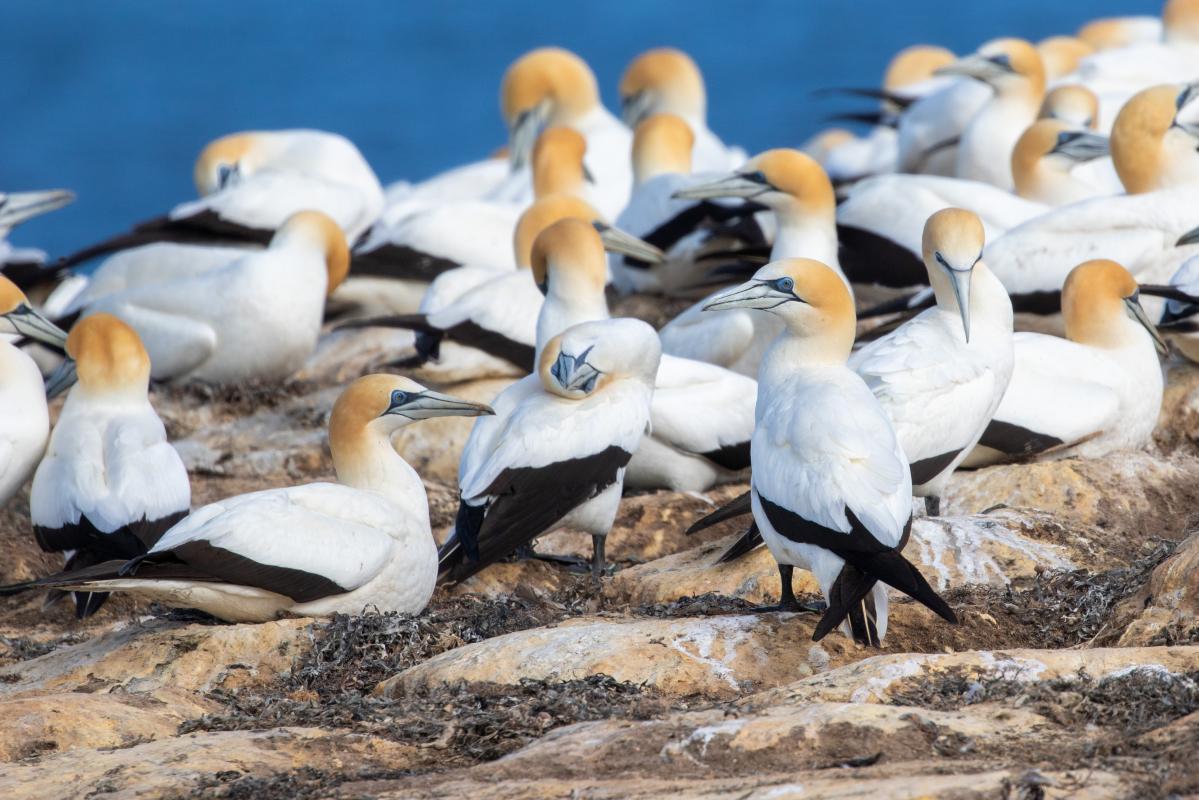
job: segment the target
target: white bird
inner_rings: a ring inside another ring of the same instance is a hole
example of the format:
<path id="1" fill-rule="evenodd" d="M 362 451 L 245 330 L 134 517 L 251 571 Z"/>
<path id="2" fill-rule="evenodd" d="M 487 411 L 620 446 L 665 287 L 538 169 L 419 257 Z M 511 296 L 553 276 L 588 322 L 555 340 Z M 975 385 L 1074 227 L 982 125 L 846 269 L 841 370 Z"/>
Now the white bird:
<path id="1" fill-rule="evenodd" d="M 1147 15 L 1137 16 L 1112 17 L 1095 19 L 1081 26 L 1077 32 L 1077 37 L 1090 45 L 1097 51 L 1126 47 L 1134 44 L 1161 41 L 1163 31 L 1161 18 Z"/>
<path id="2" fill-rule="evenodd" d="M 51 434 L 47 451 L 34 476 L 30 500 L 30 513 L 37 542 L 44 551 L 65 553 L 65 570 L 79 569 L 113 559 L 130 559 L 145 553 L 169 529 L 188 514 L 191 494 L 187 471 L 178 453 L 167 441 L 165 429 L 149 400 L 150 358 L 134 330 L 111 315 L 97 313 L 74 326 L 66 342 L 67 359 L 46 386 L 52 397 L 76 379 Z M 106 599 L 105 593 L 75 595 L 76 613 L 81 619 L 95 612 Z"/>
<path id="3" fill-rule="evenodd" d="M 686 53 L 674 48 L 663 47 L 649 50 L 636 57 L 627 67 L 619 84 L 622 118 L 628 127 L 635 130 L 643 121 L 656 114 L 671 114 L 684 119 L 694 136 L 693 162 L 696 170 L 703 172 L 724 172 L 737 167 L 748 157 L 742 149 L 726 145 L 707 126 L 707 99 L 704 81 L 698 66 Z"/>
<path id="4" fill-rule="evenodd" d="M 604 542 L 618 509 L 627 465 L 649 427 L 651 397 L 661 349 L 652 327 L 637 320 L 621 319 L 588 322 L 572 326 L 545 342 L 537 373 L 519 381 L 497 398 L 497 416 L 484 426 L 475 425 L 459 468 L 461 501 L 453 534 L 440 550 L 441 572 L 446 581 L 460 581 L 531 543 L 536 537 L 563 527 L 591 534 L 593 541 L 592 573 L 597 577 L 605 571 Z"/>
<path id="5" fill-rule="evenodd" d="M 322 212 L 304 211 L 294 214 L 278 229 L 266 250 L 248 253 L 233 263 L 199 274 L 110 294 L 81 310 L 84 316 L 107 311 L 137 330 L 150 355 L 155 380 L 194 378 L 222 383 L 247 380 L 281 380 L 299 368 L 311 353 L 319 336 L 326 295 L 347 276 L 350 254 L 341 228 Z"/>
<path id="6" fill-rule="evenodd" d="M 809 257 L 821 261 L 840 273 L 835 193 L 827 175 L 814 159 L 796 150 L 774 149 L 756 156 L 731 175 L 713 182 L 676 191 L 675 197 L 690 199 L 737 197 L 749 199 L 771 208 L 777 228 L 769 256 L 770 261 L 793 257 Z M 755 375 L 761 355 L 781 330 L 781 322 L 773 316 L 740 311 L 719 315 L 701 314 L 706 301 L 699 301 L 665 326 L 660 333 L 665 353 L 726 367 L 746 375 Z M 861 261 L 855 279 L 870 280 L 877 276 L 876 264 Z"/>
<path id="7" fill-rule="evenodd" d="M 42 375 L 34 361 L 5 337 L 0 334 L 0 507 L 7 503 L 33 473 L 45 450 L 49 434 L 49 418 Z M 33 309 L 23 292 L 9 279 L 0 274 L 0 333 L 30 338 L 60 348 L 66 344 L 67 334 Z"/>
<path id="8" fill-rule="evenodd" d="M 1018 307 L 1022 305 L 1021 297 L 1042 297 L 1047 314 L 1058 307 L 1057 298 L 1070 267 L 1093 258 L 1112 258 L 1145 282 L 1165 281 L 1194 250 L 1175 245 L 1199 221 L 1199 152 L 1199 136 L 1176 120 L 1177 112 L 1189 102 L 1191 94 L 1176 86 L 1159 86 L 1140 92 L 1122 109 L 1113 126 L 1110 142 L 1113 164 L 1128 194 L 1094 198 L 1062 207 L 1027 221 L 987 244 L 986 261 L 1008 289 Z"/>
<path id="9" fill-rule="evenodd" d="M 1059 35 L 1046 38 L 1035 44 L 1044 66 L 1047 80 L 1051 82 L 1075 72 L 1082 59 L 1094 53 L 1096 48 L 1091 44 L 1075 36 Z"/>
<path id="10" fill-rule="evenodd" d="M 339 483 L 316 483 L 243 494 L 202 507 L 171 529 L 144 555 L 129 561 L 116 561 L 3 588 L 6 593 L 43 586 L 66 590 L 99 592 L 126 591 L 175 606 L 196 608 L 228 621 L 262 622 L 286 613 L 306 617 L 361 613 L 366 609 L 415 615 L 425 607 L 436 585 L 437 559 L 425 491 L 419 476 L 395 451 L 390 438 L 399 429 L 415 420 L 447 415 L 470 416 L 491 413 L 487 406 L 439 394 L 397 375 L 368 375 L 353 382 L 336 402 L 329 423 L 330 448 Z"/>
<path id="11" fill-rule="evenodd" d="M 992 98 L 992 90 L 981 82 L 966 78 L 959 78 L 931 92 L 908 105 L 898 119 L 897 130 L 897 166 L 899 172 L 951 176 L 955 174 L 958 150 L 962 133 L 977 113 Z"/>
<path id="12" fill-rule="evenodd" d="M 44 277 L 45 252 L 30 248 L 18 248 L 7 241 L 7 237 L 15 227 L 32 218 L 65 206 L 74 200 L 74 194 L 65 190 L 45 190 L 19 193 L 0 193 L 0 274 L 21 286 L 28 286 Z"/>
<path id="13" fill-rule="evenodd" d="M 659 113 L 644 118 L 635 129 L 633 144 L 635 186 L 628 205 L 615 221 L 616 226 L 661 249 L 666 254 L 659 264 L 631 257 L 609 257 L 609 267 L 614 287 L 623 292 L 695 293 L 697 286 L 708 285 L 708 273 L 735 258 L 740 247 L 760 249 L 766 244 L 766 236 L 754 213 L 764 211 L 761 205 L 738 201 L 686 200 L 673 197 L 678 190 L 711 181 L 712 175 L 692 174 L 694 134 L 685 119 L 673 114 Z M 705 260 L 706 254 L 720 254 L 719 260 Z"/>
<path id="14" fill-rule="evenodd" d="M 535 201 L 517 222 L 513 239 L 516 261 L 520 268 L 512 271 L 497 271 L 480 267 L 463 267 L 443 273 L 434 280 L 422 300 L 419 313 L 354 320 L 338 329 L 380 326 L 414 329 L 416 355 L 396 363 L 405 368 L 419 367 L 431 378 L 453 381 L 484 377 L 523 376 L 535 370 L 536 318 L 544 299 L 531 272 L 533 243 L 540 232 L 558 220 L 571 216 L 593 224 L 607 250 L 639 259 L 660 260 L 660 251 L 603 221 L 598 212 L 579 197 L 569 194 L 549 194 Z"/>
<path id="15" fill-rule="evenodd" d="M 1199 257 L 1192 257 L 1186 261 L 1170 279 L 1169 284 L 1139 284 L 1142 296 L 1160 297 L 1167 300 L 1158 320 L 1157 327 L 1177 349 L 1184 356 L 1193 362 L 1199 362 L 1199 300 Z M 1191 233 L 1192 238 L 1199 240 L 1199 229 Z"/>
<path id="16" fill-rule="evenodd" d="M 63 266 L 71 266 L 98 256 L 157 242 L 245 247 L 266 245 L 287 219 L 301 210 L 320 210 L 335 221 L 351 242 L 373 225 L 383 206 L 382 190 L 375 175 L 357 148 L 343 136 L 316 130 L 238 132 L 215 140 L 206 146 L 195 163 L 194 178 L 201 198 L 175 207 L 168 215 L 137 225 L 132 231 L 81 250 L 63 260 Z"/>
<path id="17" fill-rule="evenodd" d="M 963 464 L 970 467 L 1026 458 L 1098 457 L 1116 450 L 1142 448 L 1150 441 L 1160 410 L 1164 382 L 1158 356 L 1167 349 L 1140 303 L 1137 283 L 1129 272 L 1113 260 L 1091 260 L 1073 268 L 1062 291 L 1062 309 L 1067 339 L 1037 333 L 1020 333 L 1015 336 L 1015 367 L 1007 392 L 979 444 Z"/>
<path id="18" fill-rule="evenodd" d="M 956 177 L 989 183 L 1000 188 L 1010 190 L 1014 184 L 1010 169 L 1010 155 L 1019 136 L 1036 119 L 1044 98 L 1046 85 L 1044 67 L 1036 49 L 1027 41 L 1009 38 L 996 40 L 983 46 L 978 52 L 939 70 L 941 74 L 960 75 L 983 82 L 993 89 L 994 95 L 975 114 L 962 133 L 957 150 Z"/>
<path id="19" fill-rule="evenodd" d="M 752 448 L 753 474 L 751 492 L 754 519 L 780 568 L 783 607 L 796 607 L 790 584 L 793 565 L 813 571 L 830 606 L 812 636 L 817 641 L 838 625 L 859 642 L 879 646 L 887 630 L 887 584 L 917 599 L 950 622 L 957 622 L 952 611 L 900 552 L 909 538 L 911 523 L 911 477 L 904 453 L 884 410 L 861 378 L 845 366 L 856 334 L 853 299 L 837 271 L 809 259 L 789 259 L 764 266 L 751 280 L 712 299 L 708 309 L 747 308 L 771 313 L 784 319 L 785 329 L 764 357 L 759 374 L 759 394 Z"/>

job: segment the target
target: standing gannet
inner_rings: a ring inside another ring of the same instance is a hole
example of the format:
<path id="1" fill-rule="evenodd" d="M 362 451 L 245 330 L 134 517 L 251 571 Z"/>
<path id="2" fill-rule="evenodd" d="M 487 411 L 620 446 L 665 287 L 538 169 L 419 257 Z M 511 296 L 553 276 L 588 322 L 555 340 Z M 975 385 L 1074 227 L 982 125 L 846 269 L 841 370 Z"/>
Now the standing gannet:
<path id="1" fill-rule="evenodd" d="M 316 130 L 238 132 L 215 140 L 205 147 L 194 166 L 194 179 L 201 198 L 179 205 L 167 215 L 138 225 L 131 231 L 68 256 L 61 265 L 70 266 L 98 256 L 156 242 L 242 246 L 266 245 L 284 222 L 299 210 L 320 210 L 335 221 L 353 242 L 373 224 L 383 207 L 383 195 L 378 180 L 358 149 L 343 136 Z"/>
<path id="2" fill-rule="evenodd" d="M 996 40 L 983 46 L 978 52 L 940 70 L 941 74 L 966 76 L 986 84 L 993 89 L 994 95 L 977 112 L 963 131 L 957 150 L 956 177 L 984 182 L 1010 190 L 1013 184 L 1010 168 L 1010 156 L 1017 139 L 1036 118 L 1043 101 L 1046 85 L 1044 65 L 1035 47 L 1023 40 L 1008 38 Z"/>
<path id="3" fill-rule="evenodd" d="M 1067 339 L 1036 333 L 1020 333 L 1015 336 L 1015 366 L 1009 388 L 979 444 L 964 463 L 970 467 L 1037 456 L 1057 458 L 1069 456 L 1097 457 L 1116 450 L 1142 448 L 1150 441 L 1160 410 L 1164 380 L 1158 356 L 1167 348 L 1140 304 L 1138 286 L 1132 275 L 1115 261 L 1094 259 L 1073 268 L 1062 291 L 1062 311 Z"/>
<path id="4" fill-rule="evenodd" d="M 329 443 L 338 483 L 315 483 L 238 495 L 200 508 L 164 534 L 148 553 L 128 561 L 118 560 L 2 589 L 8 593 L 38 587 L 97 592 L 128 591 L 171 605 L 198 609 L 233 622 L 263 622 L 285 613 L 300 616 L 362 613 L 366 609 L 415 615 L 425 607 L 436 585 L 437 559 L 425 491 L 419 475 L 395 451 L 390 438 L 398 430 L 416 420 L 442 416 L 476 416 L 490 413 L 488 406 L 436 393 L 404 377 L 370 374 L 353 382 L 335 403 L 329 423 Z"/>
<path id="5" fill-rule="evenodd" d="M 165 429 L 149 400 L 150 358 L 134 330 L 110 314 L 96 314 L 75 325 L 66 341 L 67 360 L 48 383 L 48 392 L 56 394 L 76 379 L 52 433 L 46 454 L 35 474 L 31 490 L 30 511 L 36 538 L 43 551 L 65 553 L 67 572 L 113 559 L 127 560 L 145 553 L 166 531 L 186 516 L 191 502 L 188 473 L 178 453 L 167 441 Z M 77 593 L 75 599 L 77 616 L 83 618 L 95 612 L 108 596 L 101 593 Z"/>
<path id="6" fill-rule="evenodd" d="M 428 287 L 418 313 L 351 321 L 340 328 L 382 326 L 414 329 L 416 355 L 399 363 L 403 367 L 421 367 L 438 380 L 462 380 L 491 376 L 524 376 L 535 368 L 536 320 L 544 298 L 531 272 L 533 243 L 542 231 L 560 219 L 571 217 L 589 222 L 598 232 L 605 249 L 640 260 L 660 261 L 660 251 L 603 221 L 596 210 L 579 197 L 567 194 L 550 194 L 535 201 L 519 218 L 512 241 L 518 270 L 497 272 L 486 268 L 462 267 L 442 274 Z"/>
<path id="7" fill-rule="evenodd" d="M 698 171 L 725 172 L 738 166 L 746 160 L 746 153 L 739 148 L 726 146 L 707 126 L 706 116 L 707 100 L 705 86 L 701 72 L 689 55 L 675 48 L 662 47 L 649 50 L 636 57 L 627 67 L 619 83 L 622 118 L 628 127 L 635 130 L 640 124 L 655 114 L 672 114 L 683 119 L 694 135 L 693 164 Z"/>
<path id="8" fill-rule="evenodd" d="M 315 347 L 320 332 L 326 296 L 345 278 L 349 268 L 349 252 L 342 229 L 322 212 L 302 211 L 287 219 L 275 234 L 266 250 L 251 252 L 231 264 L 194 275 L 119 292 L 103 297 L 82 310 L 83 317 L 105 311 L 123 320 L 139 334 L 150 355 L 152 377 L 159 381 L 192 378 L 222 383 L 246 380 L 282 380 L 299 368 Z"/>
<path id="9" fill-rule="evenodd" d="M 650 427 L 651 398 L 661 350 L 655 331 L 645 323 L 630 318 L 575 324 L 544 343 L 536 373 L 515 384 L 496 400 L 509 406 L 480 436 L 480 425 L 475 427 L 462 458 L 460 474 L 461 502 L 451 537 L 440 549 L 441 574 L 446 581 L 461 581 L 528 544 L 541 535 L 562 527 L 591 534 L 593 542 L 592 574 L 597 577 L 605 572 L 604 541 L 617 513 L 627 465 Z"/>
<path id="10" fill-rule="evenodd" d="M 0 192 L 0 273 L 20 286 L 27 286 L 44 277 L 43 266 L 46 260 L 46 254 L 39 250 L 28 248 L 17 248 L 7 241 L 8 235 L 15 227 L 32 218 L 65 206 L 74 200 L 74 194 L 65 190 L 46 190 L 32 192 L 10 193 Z"/>
<path id="11" fill-rule="evenodd" d="M 776 149 L 757 155 L 732 175 L 714 182 L 686 188 L 675 193 L 676 198 L 695 199 L 738 197 L 754 201 L 771 208 L 777 229 L 770 253 L 771 260 L 794 257 L 811 257 L 839 270 L 835 193 L 827 175 L 814 159 L 796 150 Z M 720 315 L 702 314 L 706 299 L 689 308 L 660 330 L 664 353 L 723 366 L 749 376 L 755 375 L 761 355 L 781 330 L 781 322 L 773 316 L 741 311 Z M 864 270 L 854 278 L 866 276 Z"/>
<path id="12" fill-rule="evenodd" d="M 879 646 L 887 628 L 887 584 L 917 599 L 950 622 L 957 622 L 952 611 L 900 552 L 910 535 L 912 482 L 905 455 L 884 410 L 861 378 L 845 366 L 854 341 L 856 322 L 852 297 L 838 272 L 812 259 L 788 259 L 763 266 L 750 281 L 710 300 L 708 309 L 747 308 L 780 316 L 786 328 L 764 356 L 759 374 L 759 392 L 751 454 L 753 465 L 751 497 L 754 519 L 780 568 L 783 606 L 796 606 L 790 585 L 792 566 L 813 571 L 830 606 L 812 636 L 817 641 L 838 625 L 858 642 Z"/>
<path id="13" fill-rule="evenodd" d="M 33 472 L 44 452 L 49 434 L 49 419 L 42 375 L 34 361 L 0 334 L 0 507 L 18 491 Z M 32 308 L 24 294 L 11 280 L 0 274 L 0 333 L 26 337 L 60 348 L 66 343 L 68 335 Z"/>
<path id="14" fill-rule="evenodd" d="M 1072 265 L 1098 257 L 1114 259 L 1144 282 L 1164 281 L 1194 250 L 1175 245 L 1199 218 L 1199 136 L 1177 120 L 1177 113 L 1189 103 L 1193 95 L 1181 86 L 1165 85 L 1144 90 L 1132 98 L 1119 113 L 1111 131 L 1110 146 L 1114 167 L 1128 194 L 1095 198 L 1061 207 L 1019 225 L 988 244 L 986 256 L 988 265 L 1001 278 L 1012 297 L 1038 295 L 1055 302 L 1046 303 L 1047 309 L 1057 308 L 1056 298 Z"/>
<path id="15" fill-rule="evenodd" d="M 609 265 L 613 284 L 621 291 L 683 293 L 707 284 L 709 272 L 720 265 L 720 261 L 700 265 L 706 253 L 728 254 L 723 260 L 736 259 L 736 250 L 744 245 L 759 249 L 766 244 L 764 232 L 753 215 L 763 207 L 739 201 L 687 200 L 674 198 L 674 193 L 686 187 L 709 182 L 711 176 L 691 175 L 695 137 L 689 125 L 681 116 L 659 112 L 644 118 L 636 127 L 632 151 L 635 185 L 629 204 L 616 220 L 616 225 L 664 251 L 664 260 L 656 264 L 628 256 L 609 258 Z"/>

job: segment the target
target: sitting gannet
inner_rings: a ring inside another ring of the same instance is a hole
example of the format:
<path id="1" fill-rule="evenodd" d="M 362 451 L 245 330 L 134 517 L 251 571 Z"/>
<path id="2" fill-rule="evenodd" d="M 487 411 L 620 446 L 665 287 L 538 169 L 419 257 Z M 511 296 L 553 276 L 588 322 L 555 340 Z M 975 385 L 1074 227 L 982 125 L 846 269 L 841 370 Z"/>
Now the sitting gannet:
<path id="1" fill-rule="evenodd" d="M 34 471 L 45 450 L 49 433 L 49 420 L 42 374 L 32 359 L 8 340 L 7 336 L 0 335 L 0 507 L 19 490 Z M 66 343 L 68 335 L 32 308 L 22 291 L 9 279 L 0 274 L 0 333 L 26 337 L 60 348 Z"/>
<path id="2" fill-rule="evenodd" d="M 548 340 L 541 354 L 537 374 L 518 382 L 496 400 L 508 408 L 489 425 L 475 427 L 462 458 L 460 474 L 461 501 L 452 537 L 440 548 L 441 574 L 448 581 L 461 581 L 532 542 L 536 537 L 562 527 L 591 534 L 593 541 L 592 574 L 598 577 L 605 570 L 604 543 L 618 509 L 627 464 L 649 428 L 651 397 L 660 354 L 658 338 L 650 326 L 634 319 L 616 319 L 577 324 Z"/>
<path id="3" fill-rule="evenodd" d="M 157 242 L 196 245 L 259 246 L 267 244 L 284 222 L 299 210 L 320 210 L 335 221 L 351 242 L 373 225 L 383 206 L 382 188 L 370 167 L 353 143 L 339 135 L 316 130 L 250 131 L 228 135 L 208 144 L 195 162 L 194 176 L 200 199 L 177 205 L 168 215 L 137 225 L 132 231 L 86 248 L 64 259 L 62 266 L 71 266 L 102 255 Z"/>
<path id="4" fill-rule="evenodd" d="M 462 267 L 442 274 L 429 286 L 417 314 L 355 320 L 338 328 L 382 326 L 414 329 L 416 355 L 397 364 L 406 368 L 421 367 L 424 373 L 443 381 L 526 375 L 535 370 L 536 318 L 544 298 L 531 272 L 533 243 L 541 232 L 558 220 L 571 217 L 592 223 L 607 250 L 651 263 L 662 258 L 659 250 L 604 222 L 590 205 L 572 194 L 550 194 L 535 201 L 518 220 L 512 242 L 519 270 L 498 272 L 482 268 Z"/>
<path id="5" fill-rule="evenodd" d="M 28 248 L 17 248 L 7 241 L 8 235 L 15 227 L 32 218 L 65 206 L 74 200 L 74 194 L 64 190 L 47 190 L 31 192 L 9 193 L 0 192 L 0 274 L 17 284 L 26 288 L 46 275 L 44 268 L 46 254 L 39 250 Z"/>
<path id="6" fill-rule="evenodd" d="M 911 477 L 905 455 L 884 410 L 861 378 L 845 366 L 855 337 L 854 302 L 838 272 L 809 259 L 789 259 L 764 266 L 750 281 L 710 300 L 709 310 L 741 307 L 774 314 L 785 320 L 785 330 L 765 354 L 759 374 L 759 398 L 751 454 L 754 467 L 751 491 L 753 517 L 781 571 L 784 605 L 795 605 L 790 583 L 792 566 L 808 569 L 816 576 L 829 607 L 812 636 L 817 641 L 838 625 L 858 642 L 879 646 L 886 632 L 888 600 L 885 583 L 913 597 L 952 623 L 955 614 L 900 552 L 907 543 L 911 526 Z"/>
<path id="7" fill-rule="evenodd" d="M 1009 191 L 1013 186 L 1009 158 L 1017 139 L 1036 118 L 1045 94 L 1045 69 L 1037 50 L 1028 42 L 1018 39 L 1000 39 L 985 45 L 976 53 L 941 69 L 940 74 L 961 75 L 983 82 L 993 89 L 995 95 L 979 109 L 963 131 L 957 150 L 956 177 L 988 183 Z"/>
<path id="8" fill-rule="evenodd" d="M 82 310 L 83 317 L 105 311 L 121 319 L 137 332 L 150 354 L 152 377 L 159 381 L 192 378 L 217 382 L 283 379 L 299 368 L 315 347 L 320 331 L 326 295 L 346 277 L 350 254 L 341 228 L 322 212 L 302 211 L 287 219 L 273 237 L 266 250 L 248 253 L 233 263 L 199 274 L 110 294 Z"/>
<path id="9" fill-rule="evenodd" d="M 1036 333 L 1015 334 L 1015 368 L 1005 396 L 976 448 L 963 465 L 970 467 L 1036 456 L 1058 458 L 1069 456 L 1097 457 L 1116 450 L 1142 448 L 1150 441 L 1160 410 L 1164 382 L 1157 352 L 1166 353 L 1165 345 L 1140 304 L 1137 282 L 1125 268 L 1110 260 L 1092 260 L 1079 265 L 1069 274 L 1062 292 L 1062 311 L 1067 339 Z"/>
<path id="10" fill-rule="evenodd" d="M 704 81 L 698 66 L 686 53 L 674 48 L 663 47 L 645 51 L 628 65 L 619 83 L 622 117 L 629 129 L 636 130 L 641 123 L 656 114 L 671 114 L 681 118 L 694 134 L 693 161 L 696 169 L 702 171 L 725 172 L 738 166 L 746 160 L 746 153 L 739 148 L 727 146 L 708 128 L 706 118 L 707 99 Z"/>
<path id="11" fill-rule="evenodd" d="M 1045 314 L 1056 310 L 1058 294 L 1072 265 L 1098 257 L 1115 259 L 1143 282 L 1164 282 L 1194 252 L 1192 248 L 1175 246 L 1199 217 L 1199 135 L 1176 117 L 1195 95 L 1179 86 L 1166 85 L 1147 89 L 1133 97 L 1120 112 L 1112 128 L 1110 147 L 1114 165 L 1127 194 L 1098 197 L 1060 207 L 1027 221 L 988 243 L 986 255 L 988 265 L 1002 280 L 1018 306 L 1022 297 L 1041 296 Z"/>
<path id="12" fill-rule="evenodd" d="M 732 175 L 713 182 L 683 189 L 675 193 L 675 197 L 689 199 L 728 197 L 746 198 L 771 208 L 777 228 L 769 256 L 770 260 L 794 257 L 812 257 L 839 271 L 835 193 L 827 175 L 814 159 L 796 150 L 776 149 L 757 155 Z M 706 299 L 688 308 L 661 330 L 664 353 L 723 366 L 746 375 L 755 375 L 761 355 L 781 330 L 781 323 L 776 317 L 739 310 L 722 315 L 702 314 Z"/>
<path id="13" fill-rule="evenodd" d="M 36 540 L 44 551 L 66 553 L 66 572 L 114 559 L 126 560 L 144 554 L 166 531 L 186 516 L 190 505 L 189 475 L 178 453 L 167 441 L 165 429 L 149 400 L 150 358 L 134 330 L 110 314 L 96 314 L 75 325 L 65 343 L 68 359 L 47 384 L 53 395 L 75 380 L 50 437 L 46 454 L 35 474 L 29 502 Z M 79 618 L 95 613 L 107 597 L 104 593 L 79 593 L 74 597 Z"/>
<path id="14" fill-rule="evenodd" d="M 612 283 L 621 291 L 683 293 L 708 284 L 708 273 L 720 266 L 720 260 L 704 263 L 706 253 L 720 253 L 726 262 L 737 258 L 737 250 L 743 246 L 759 249 L 766 244 L 765 235 L 754 215 L 762 206 L 739 201 L 687 200 L 674 197 L 675 192 L 688 187 L 709 182 L 712 176 L 691 175 L 695 136 L 685 120 L 673 114 L 659 113 L 644 118 L 635 129 L 633 144 L 634 189 L 628 205 L 616 220 L 616 225 L 664 251 L 665 257 L 657 264 L 627 256 L 609 258 Z"/>
<path id="15" fill-rule="evenodd" d="M 39 587 L 88 592 L 126 591 L 178 607 L 196 608 L 229 621 L 261 622 L 286 614 L 309 616 L 362 613 L 365 609 L 412 614 L 423 610 L 436 586 L 437 550 L 431 532 L 426 494 L 419 475 L 394 451 L 391 434 L 416 420 L 442 416 L 474 416 L 491 413 L 487 406 L 439 394 L 397 375 L 368 375 L 353 382 L 335 403 L 329 423 L 329 442 L 338 483 L 315 483 L 238 495 L 200 508 L 164 534 L 147 553 L 131 560 L 117 560 L 2 589 L 7 593 Z"/>

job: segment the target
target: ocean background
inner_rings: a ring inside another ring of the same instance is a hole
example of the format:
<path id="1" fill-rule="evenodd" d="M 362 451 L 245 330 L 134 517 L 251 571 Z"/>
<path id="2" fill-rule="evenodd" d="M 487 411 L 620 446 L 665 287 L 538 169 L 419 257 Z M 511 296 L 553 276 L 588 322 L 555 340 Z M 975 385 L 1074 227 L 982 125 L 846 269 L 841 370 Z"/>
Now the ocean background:
<path id="1" fill-rule="evenodd" d="M 1121 14 L 1159 14 L 1161 2 L 1137 0 L 946 2 L 935 0 L 820 0 L 737 3 L 690 0 L 590 3 L 538 1 L 409 3 L 384 0 L 333 3 L 304 0 L 108 0 L 101 2 L 0 0 L 0 191 L 69 187 L 79 195 L 75 204 L 23 225 L 11 239 L 60 256 L 193 197 L 192 162 L 207 140 L 235 130 L 308 127 L 340 132 L 358 144 L 382 180 L 419 179 L 466 160 L 481 158 L 505 142 L 497 101 L 499 80 L 507 64 L 524 51 L 540 45 L 562 45 L 582 55 L 596 72 L 608 107 L 615 107 L 616 85 L 627 62 L 645 48 L 668 44 L 683 48 L 697 60 L 708 82 L 710 126 L 724 138 L 753 151 L 798 144 L 827 124 L 827 115 L 862 105 L 812 94 L 821 87 L 877 85 L 890 55 L 910 43 L 936 43 L 963 53 L 1000 34 L 1034 39 L 1073 31 L 1090 18 Z"/>

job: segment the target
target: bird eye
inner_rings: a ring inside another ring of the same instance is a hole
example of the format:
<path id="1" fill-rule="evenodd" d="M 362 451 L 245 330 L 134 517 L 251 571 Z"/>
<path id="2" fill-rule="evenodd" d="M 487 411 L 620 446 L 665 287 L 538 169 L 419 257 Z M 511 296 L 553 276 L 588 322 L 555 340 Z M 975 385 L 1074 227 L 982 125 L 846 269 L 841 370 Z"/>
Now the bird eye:
<path id="1" fill-rule="evenodd" d="M 775 288 L 780 291 L 791 293 L 794 287 L 794 280 L 788 276 L 775 281 Z"/>
<path id="2" fill-rule="evenodd" d="M 744 173 L 741 177 L 748 181 L 764 185 L 768 185 L 768 180 L 762 171 L 758 170 L 750 173 Z"/>
<path id="3" fill-rule="evenodd" d="M 406 392 L 399 390 L 394 390 L 391 396 L 391 404 L 394 406 L 401 406 L 408 402 L 410 396 Z"/>
<path id="4" fill-rule="evenodd" d="M 1009 70 L 1011 70 L 1011 62 L 1009 54 L 998 54 L 989 59 L 993 63 L 1002 68 Z"/>

